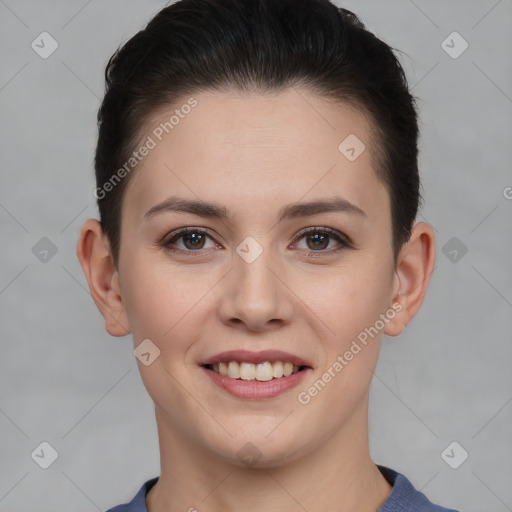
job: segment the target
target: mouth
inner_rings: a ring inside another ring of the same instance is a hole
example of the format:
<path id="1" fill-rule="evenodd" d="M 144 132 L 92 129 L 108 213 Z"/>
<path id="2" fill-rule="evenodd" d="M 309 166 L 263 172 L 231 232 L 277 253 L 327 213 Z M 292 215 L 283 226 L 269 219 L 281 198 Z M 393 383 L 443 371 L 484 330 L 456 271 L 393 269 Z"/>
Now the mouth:
<path id="1" fill-rule="evenodd" d="M 223 376 L 228 378 L 249 381 L 267 382 L 272 380 L 290 376 L 307 368 L 303 365 L 299 366 L 287 361 L 286 362 L 280 361 L 273 362 L 267 361 L 261 363 L 255 364 L 247 362 L 230 361 L 228 362 L 221 362 L 217 364 L 208 364 L 204 365 L 205 368 Z"/>
<path id="2" fill-rule="evenodd" d="M 210 379 L 221 388 L 240 398 L 251 398 L 256 399 L 271 398 L 297 385 L 307 372 L 312 369 L 312 365 L 306 361 L 294 355 L 280 351 L 265 351 L 256 353 L 247 351 L 231 351 L 221 353 L 206 360 L 200 364 Z"/>

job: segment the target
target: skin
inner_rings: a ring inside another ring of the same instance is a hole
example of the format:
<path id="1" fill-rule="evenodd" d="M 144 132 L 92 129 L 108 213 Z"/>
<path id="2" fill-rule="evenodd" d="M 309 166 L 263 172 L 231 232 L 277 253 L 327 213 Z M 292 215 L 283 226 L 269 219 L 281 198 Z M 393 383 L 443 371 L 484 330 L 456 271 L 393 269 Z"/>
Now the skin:
<path id="1" fill-rule="evenodd" d="M 392 252 L 390 200 L 387 190 L 374 172 L 374 142 L 367 118 L 346 104 L 335 104 L 306 91 L 291 88 L 276 95 L 241 95 L 233 91 L 195 93 L 198 104 L 140 163 L 126 190 L 123 204 L 120 255 L 116 269 L 107 239 L 95 219 L 84 222 L 76 251 L 95 302 L 104 317 L 107 331 L 115 337 L 132 333 L 135 345 L 148 338 L 160 349 L 160 356 L 148 367 L 137 361 L 144 385 L 154 402 L 161 454 L 161 478 L 147 495 L 148 510 L 261 511 L 373 511 L 379 508 L 393 490 L 370 458 L 368 438 L 368 393 L 383 334 L 398 336 L 421 307 L 435 262 L 434 233 L 428 223 L 415 223 L 410 240 L 402 247 L 395 265 Z M 254 351 L 280 349 L 307 359 L 313 367 L 298 386 L 272 399 L 254 400 L 235 398 L 212 383 L 198 364 L 206 358 L 223 351 L 239 349 Z M 398 301 L 402 309 L 306 406 L 298 402 L 297 393 L 308 389 L 350 346 L 352 341 Z M 163 212 L 144 220 L 146 211 L 171 196 L 212 202 L 229 209 L 228 219 L 205 218 L 189 213 Z M 366 213 L 330 212 L 277 222 L 281 207 L 291 203 L 328 199 L 336 195 L 349 201 Z M 158 241 L 181 227 L 202 228 L 215 239 L 206 238 L 202 247 L 178 238 L 173 246 L 189 253 L 168 252 Z M 331 228 L 351 240 L 352 247 L 344 247 L 332 236 L 319 248 L 301 230 L 310 227 Z M 350 133 L 365 143 L 366 150 L 352 163 L 337 148 Z M 254 262 L 248 263 L 235 252 L 238 245 L 250 235 L 264 250 Z M 261 453 L 256 465 L 245 465 L 236 454 L 250 441 Z M 175 105 L 151 117 L 143 136 L 173 113 Z"/>

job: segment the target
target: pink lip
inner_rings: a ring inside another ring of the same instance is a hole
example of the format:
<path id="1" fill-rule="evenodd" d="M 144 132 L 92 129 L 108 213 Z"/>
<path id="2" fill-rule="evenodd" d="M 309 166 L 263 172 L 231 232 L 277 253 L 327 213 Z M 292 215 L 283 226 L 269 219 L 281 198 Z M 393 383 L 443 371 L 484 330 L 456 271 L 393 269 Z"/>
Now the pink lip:
<path id="1" fill-rule="evenodd" d="M 287 377 L 283 377 L 264 382 L 254 380 L 250 381 L 235 379 L 221 375 L 203 366 L 202 369 L 215 384 L 228 392 L 235 397 L 249 399 L 259 399 L 272 398 L 298 385 L 304 377 L 312 369 L 305 369 Z M 230 360 L 238 360 L 234 358 Z M 245 359 L 244 361 L 249 362 Z"/>
<path id="2" fill-rule="evenodd" d="M 272 362 L 280 361 L 283 362 L 290 362 L 298 366 L 305 366 L 312 367 L 311 363 L 294 355 L 283 351 L 273 350 L 269 350 L 257 352 L 253 352 L 244 350 L 235 350 L 233 351 L 226 351 L 215 355 L 203 361 L 200 365 L 210 365 L 217 364 L 221 362 L 227 363 L 231 361 L 246 362 L 256 364 L 263 363 L 267 361 Z"/>

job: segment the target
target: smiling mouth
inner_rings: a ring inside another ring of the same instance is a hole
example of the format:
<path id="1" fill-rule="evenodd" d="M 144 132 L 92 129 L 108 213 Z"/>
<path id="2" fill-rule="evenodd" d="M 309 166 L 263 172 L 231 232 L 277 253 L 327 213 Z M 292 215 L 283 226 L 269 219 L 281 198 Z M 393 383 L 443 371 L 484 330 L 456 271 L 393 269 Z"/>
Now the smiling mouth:
<path id="1" fill-rule="evenodd" d="M 201 365 L 205 368 L 223 376 L 236 380 L 255 381 L 266 382 L 287 377 L 304 370 L 308 368 L 307 366 L 301 366 L 288 362 L 277 361 L 273 362 L 267 361 L 261 363 L 255 364 L 247 362 L 230 361 L 228 362 L 221 362 L 217 364 L 207 364 Z"/>

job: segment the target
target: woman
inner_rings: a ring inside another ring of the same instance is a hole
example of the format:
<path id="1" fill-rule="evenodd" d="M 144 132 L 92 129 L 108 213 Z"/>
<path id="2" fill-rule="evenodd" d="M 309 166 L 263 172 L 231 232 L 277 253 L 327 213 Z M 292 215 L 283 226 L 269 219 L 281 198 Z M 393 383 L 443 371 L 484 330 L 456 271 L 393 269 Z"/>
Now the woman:
<path id="1" fill-rule="evenodd" d="M 132 334 L 142 380 L 155 405 L 161 456 L 161 475 L 145 482 L 130 504 L 116 506 L 110 511 L 297 511 L 445 511 L 416 490 L 404 475 L 371 461 L 368 443 L 368 393 L 383 334 L 398 336 L 420 308 L 435 264 L 434 230 L 426 223 L 414 223 L 421 199 L 417 161 L 418 117 L 402 68 L 389 46 L 367 31 L 355 15 L 324 0 L 181 0 L 158 13 L 151 22 L 112 56 L 106 70 L 107 91 L 98 115 L 99 134 L 95 163 L 100 221 L 90 219 L 84 223 L 76 250 L 95 302 L 103 315 L 107 331 L 114 336 Z"/>

